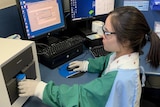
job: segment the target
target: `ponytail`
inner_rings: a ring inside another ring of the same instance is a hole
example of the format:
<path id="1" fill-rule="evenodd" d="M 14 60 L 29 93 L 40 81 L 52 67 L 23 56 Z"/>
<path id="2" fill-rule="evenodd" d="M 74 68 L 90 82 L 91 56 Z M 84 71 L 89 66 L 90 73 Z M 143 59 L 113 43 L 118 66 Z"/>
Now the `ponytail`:
<path id="1" fill-rule="evenodd" d="M 151 30 L 150 31 L 150 27 L 147 22 L 147 21 L 142 13 L 136 8 L 132 6 L 123 6 L 117 8 L 113 11 L 108 14 L 111 15 L 112 15 L 111 22 L 112 25 L 116 33 L 117 40 L 122 44 L 126 41 L 130 41 L 130 48 L 134 49 L 133 50 L 133 52 L 139 52 L 141 56 L 141 54 L 143 54 L 142 48 L 145 46 L 147 40 L 150 40 L 151 44 L 149 52 L 146 57 L 147 60 L 153 68 L 158 68 L 160 64 L 160 39 L 156 33 Z"/>
<path id="2" fill-rule="evenodd" d="M 151 65 L 153 68 L 158 68 L 160 64 L 160 39 L 156 33 L 152 31 L 150 31 L 148 35 L 149 35 L 150 41 L 151 43 L 149 52 L 147 56 L 147 60 Z"/>

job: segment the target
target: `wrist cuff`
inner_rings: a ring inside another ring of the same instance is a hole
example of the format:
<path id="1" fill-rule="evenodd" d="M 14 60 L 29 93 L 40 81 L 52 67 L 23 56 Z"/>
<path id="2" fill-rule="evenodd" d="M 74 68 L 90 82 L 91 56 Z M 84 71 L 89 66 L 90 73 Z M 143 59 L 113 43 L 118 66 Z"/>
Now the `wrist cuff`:
<path id="1" fill-rule="evenodd" d="M 85 73 L 88 69 L 88 66 L 89 62 L 87 61 L 83 61 L 83 70 Z"/>
<path id="2" fill-rule="evenodd" d="M 42 100 L 43 96 L 43 92 L 45 87 L 47 84 L 44 82 L 40 81 L 36 87 L 36 89 L 34 95 L 35 96 L 36 96 Z"/>

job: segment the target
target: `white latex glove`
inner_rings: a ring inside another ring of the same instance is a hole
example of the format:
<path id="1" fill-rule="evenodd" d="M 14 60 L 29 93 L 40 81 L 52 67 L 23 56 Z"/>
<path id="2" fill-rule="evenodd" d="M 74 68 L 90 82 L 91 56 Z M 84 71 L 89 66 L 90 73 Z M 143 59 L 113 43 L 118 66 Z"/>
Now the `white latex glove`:
<path id="1" fill-rule="evenodd" d="M 40 81 L 28 79 L 26 79 L 24 80 L 19 82 L 18 85 L 19 92 L 19 96 L 23 97 L 28 96 L 33 96 L 35 92 L 37 86 Z"/>
<path id="2" fill-rule="evenodd" d="M 89 62 L 87 61 L 74 61 L 68 64 L 70 65 L 67 67 L 72 68 L 74 68 L 73 71 L 77 71 L 86 72 L 88 70 L 88 66 Z M 75 69 L 75 67 L 76 67 L 76 68 Z"/>

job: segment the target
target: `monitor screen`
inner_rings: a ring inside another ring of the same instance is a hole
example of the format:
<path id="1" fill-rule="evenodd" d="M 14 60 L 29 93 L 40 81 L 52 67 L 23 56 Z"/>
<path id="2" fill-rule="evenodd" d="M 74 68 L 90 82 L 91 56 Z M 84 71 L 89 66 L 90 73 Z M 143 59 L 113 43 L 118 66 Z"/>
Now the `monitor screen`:
<path id="1" fill-rule="evenodd" d="M 62 1 L 60 0 L 16 0 L 18 8 L 19 8 L 20 12 L 20 16 L 22 17 L 22 21 L 24 26 L 24 29 L 27 39 L 34 39 L 40 37 L 42 37 L 42 35 L 55 31 L 61 29 L 65 27 L 64 15 L 63 12 Z"/>
<path id="2" fill-rule="evenodd" d="M 94 17 L 104 15 L 108 13 L 114 9 L 114 0 L 70 0 L 70 10 L 72 22 L 73 21 L 85 19 L 94 18 Z"/>

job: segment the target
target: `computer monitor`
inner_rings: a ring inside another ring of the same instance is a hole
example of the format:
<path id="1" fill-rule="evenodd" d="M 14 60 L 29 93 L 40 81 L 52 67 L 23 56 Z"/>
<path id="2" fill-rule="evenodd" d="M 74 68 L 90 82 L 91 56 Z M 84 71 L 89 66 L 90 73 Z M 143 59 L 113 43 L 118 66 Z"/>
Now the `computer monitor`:
<path id="1" fill-rule="evenodd" d="M 60 0 L 16 0 L 16 1 L 19 11 L 22 20 L 23 28 L 24 26 L 24 31 L 26 38 L 26 39 L 35 40 L 36 40 L 41 37 L 48 36 L 48 34 L 56 31 L 61 30 L 65 28 L 65 23 L 63 10 L 62 1 Z"/>
<path id="2" fill-rule="evenodd" d="M 114 0 L 70 0 L 70 7 L 71 21 L 75 22 L 80 21 L 80 22 L 84 21 L 89 22 L 87 21 L 92 21 L 94 19 L 98 19 L 96 18 L 101 17 L 108 14 L 108 13 L 114 9 Z M 90 29 L 88 27 L 88 24 L 92 24 L 90 23 L 86 23 L 86 29 Z"/>

